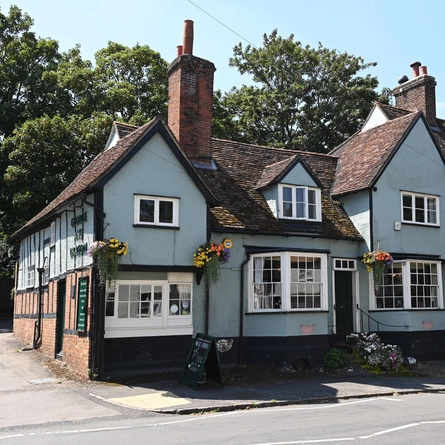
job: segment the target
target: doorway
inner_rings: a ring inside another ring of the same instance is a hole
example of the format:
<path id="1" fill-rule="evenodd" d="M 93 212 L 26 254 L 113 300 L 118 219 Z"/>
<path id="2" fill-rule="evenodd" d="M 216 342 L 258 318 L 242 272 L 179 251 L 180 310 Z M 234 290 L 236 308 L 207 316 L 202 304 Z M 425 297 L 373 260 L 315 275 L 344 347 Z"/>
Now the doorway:
<path id="1" fill-rule="evenodd" d="M 336 326 L 336 333 L 339 335 L 348 335 L 354 332 L 354 325 L 353 316 L 354 312 L 353 307 L 352 271 L 337 271 L 335 273 L 335 304 Z"/>
<path id="2" fill-rule="evenodd" d="M 65 320 L 66 298 L 66 283 L 65 279 L 58 282 L 57 291 L 57 299 L 58 303 L 57 308 L 57 314 L 56 337 L 56 356 L 60 358 L 63 354 L 63 344 L 64 334 Z"/>

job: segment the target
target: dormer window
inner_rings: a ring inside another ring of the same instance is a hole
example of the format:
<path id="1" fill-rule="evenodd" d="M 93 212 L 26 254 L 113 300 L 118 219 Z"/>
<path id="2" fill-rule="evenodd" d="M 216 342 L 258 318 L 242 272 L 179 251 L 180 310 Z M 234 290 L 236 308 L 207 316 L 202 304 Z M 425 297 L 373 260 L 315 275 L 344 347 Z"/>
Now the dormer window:
<path id="1" fill-rule="evenodd" d="M 302 186 L 280 185 L 279 190 L 280 205 L 279 208 L 279 217 L 286 219 L 317 221 L 321 221 L 321 191 L 317 188 Z"/>

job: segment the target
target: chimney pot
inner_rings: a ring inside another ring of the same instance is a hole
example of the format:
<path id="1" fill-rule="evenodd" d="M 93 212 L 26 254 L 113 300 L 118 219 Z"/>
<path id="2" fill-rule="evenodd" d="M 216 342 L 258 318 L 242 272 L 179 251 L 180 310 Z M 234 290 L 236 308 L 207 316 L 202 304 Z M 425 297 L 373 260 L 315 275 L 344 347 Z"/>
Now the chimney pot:
<path id="1" fill-rule="evenodd" d="M 181 56 L 183 53 L 183 45 L 178 45 L 177 48 L 177 57 Z"/>
<path id="2" fill-rule="evenodd" d="M 194 37 L 193 22 L 192 20 L 185 20 L 184 25 L 184 33 L 183 50 L 183 54 L 193 54 L 193 41 Z"/>
<path id="3" fill-rule="evenodd" d="M 420 75 L 426 75 L 428 74 L 427 70 L 427 66 L 421 66 L 420 69 Z"/>
<path id="4" fill-rule="evenodd" d="M 419 75 L 419 68 L 421 65 L 421 63 L 419 62 L 413 62 L 410 66 L 413 70 L 413 78 L 418 77 Z"/>

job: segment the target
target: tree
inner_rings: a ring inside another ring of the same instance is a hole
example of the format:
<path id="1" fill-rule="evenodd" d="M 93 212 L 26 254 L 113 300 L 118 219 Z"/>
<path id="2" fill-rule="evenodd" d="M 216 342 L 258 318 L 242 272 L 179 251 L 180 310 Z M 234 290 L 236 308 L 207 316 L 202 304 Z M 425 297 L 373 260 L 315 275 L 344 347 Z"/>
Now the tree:
<path id="1" fill-rule="evenodd" d="M 325 48 L 320 44 L 317 48 L 312 48 L 295 41 L 293 34 L 286 39 L 279 37 L 275 29 L 269 36 L 265 34 L 262 48 L 254 48 L 249 45 L 244 48 L 241 43 L 234 47 L 234 57 L 230 59 L 229 65 L 237 68 L 241 74 L 250 74 L 255 84 L 233 89 L 218 101 L 218 105 L 226 109 L 226 114 L 220 113 L 226 121 L 218 122 L 219 137 L 224 137 L 224 128 L 228 128 L 232 135 L 234 131 L 238 133 L 234 139 L 257 144 L 321 152 L 328 152 L 356 131 L 367 115 L 373 102 L 378 99 L 377 89 L 378 79 L 369 75 L 359 77 L 358 73 L 376 65 L 376 63 L 365 63 L 361 58 Z"/>
<path id="2" fill-rule="evenodd" d="M 8 16 L 0 13 L 0 140 L 10 135 L 16 126 L 24 123 L 27 119 L 47 113 L 51 114 L 54 109 L 54 105 L 51 101 L 51 93 L 54 89 L 54 84 L 43 80 L 43 73 L 56 67 L 59 61 L 58 44 L 55 40 L 47 39 L 37 39 L 34 33 L 30 31 L 33 21 L 29 15 L 23 12 L 16 6 L 11 6 Z"/>
<path id="3" fill-rule="evenodd" d="M 10 165 L 6 168 L 5 181 L 9 191 L 12 206 L 7 214 L 3 215 L 3 227 L 13 231 L 41 210 L 50 202 L 68 185 L 72 182 L 75 178 L 97 154 L 105 146 L 112 122 L 112 117 L 102 113 L 85 118 L 75 115 L 66 118 L 45 116 L 28 121 L 17 130 L 14 135 L 5 140 L 2 149 L 9 153 Z"/>
<path id="4" fill-rule="evenodd" d="M 95 73 L 97 80 L 102 103 L 98 104 L 100 110 L 110 115 L 118 116 L 125 122 L 137 125 L 144 124 L 150 119 L 160 114 L 165 115 L 167 110 L 168 92 L 167 62 L 161 57 L 159 53 L 153 50 L 147 45 L 136 45 L 132 48 L 127 47 L 110 41 L 107 47 L 95 53 L 96 63 Z"/>
<path id="5" fill-rule="evenodd" d="M 37 39 L 31 31 L 33 20 L 14 5 L 7 16 L 0 13 L 0 46 L 2 61 L 0 74 L 0 235 L 10 235 L 26 221 L 36 214 L 63 190 L 96 154 L 103 149 L 113 120 L 136 124 L 142 124 L 158 114 L 165 114 L 168 99 L 167 84 L 167 64 L 158 53 L 146 45 L 131 48 L 111 42 L 96 53 L 96 67 L 89 60 L 83 60 L 78 45 L 65 53 L 59 54 L 57 42 L 49 39 Z"/>

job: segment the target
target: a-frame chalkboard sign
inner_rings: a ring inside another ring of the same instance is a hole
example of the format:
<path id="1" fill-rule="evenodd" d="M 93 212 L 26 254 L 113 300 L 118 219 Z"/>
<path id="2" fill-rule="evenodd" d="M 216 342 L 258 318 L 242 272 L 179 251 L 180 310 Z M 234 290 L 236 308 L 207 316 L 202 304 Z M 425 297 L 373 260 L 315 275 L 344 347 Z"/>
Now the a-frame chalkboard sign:
<path id="1" fill-rule="evenodd" d="M 184 369 L 179 383 L 185 383 L 191 385 L 195 389 L 200 380 L 203 371 L 205 371 L 206 378 L 218 382 L 223 386 L 223 380 L 219 362 L 219 358 L 215 340 L 213 337 L 205 334 L 197 333 L 194 340 Z"/>

